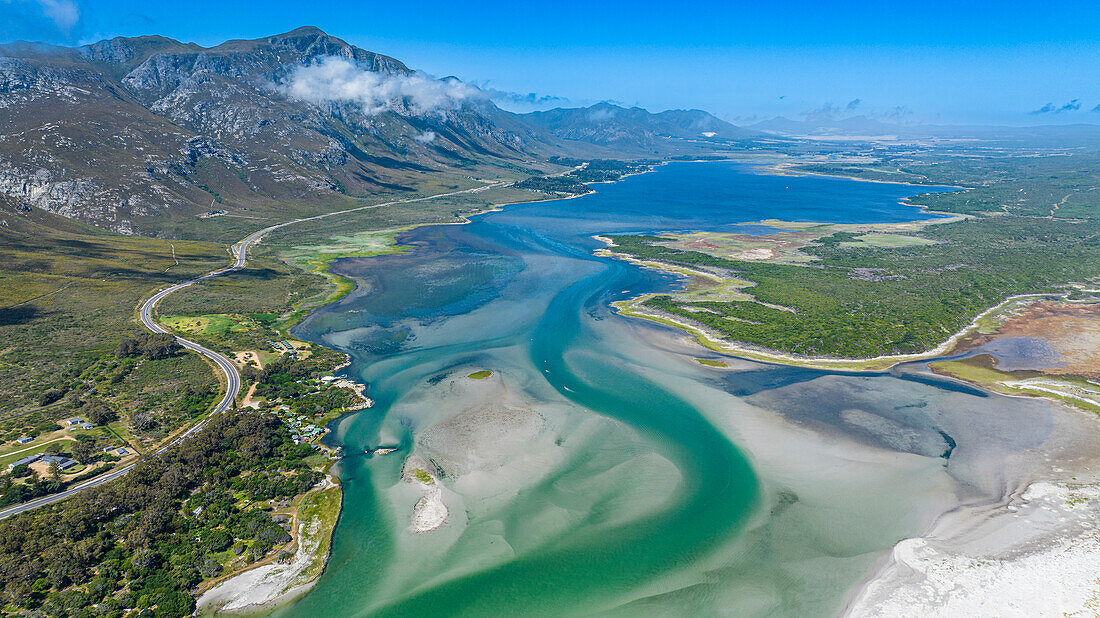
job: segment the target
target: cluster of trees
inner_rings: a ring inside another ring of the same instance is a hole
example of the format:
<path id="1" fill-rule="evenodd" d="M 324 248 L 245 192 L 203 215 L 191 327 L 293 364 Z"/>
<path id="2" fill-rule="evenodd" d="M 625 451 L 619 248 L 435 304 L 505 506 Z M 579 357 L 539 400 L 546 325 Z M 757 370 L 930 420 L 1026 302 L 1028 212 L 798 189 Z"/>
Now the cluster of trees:
<path id="1" fill-rule="evenodd" d="M 538 176 L 534 176 L 514 184 L 513 187 L 521 189 L 551 193 L 563 193 L 573 195 L 579 195 L 589 192 L 590 188 L 584 183 L 574 178 L 567 176 L 554 177 Z"/>
<path id="2" fill-rule="evenodd" d="M 122 340 L 115 349 L 116 358 L 140 357 L 152 360 L 167 358 L 176 354 L 181 348 L 173 335 L 160 333 L 145 333 Z"/>
<path id="3" fill-rule="evenodd" d="M 653 162 L 646 161 L 638 162 L 628 162 L 605 159 L 597 159 L 588 162 L 587 166 L 583 169 L 572 172 L 567 175 L 584 183 L 597 182 L 608 182 L 617 181 L 626 175 L 641 172 L 652 166 Z"/>
<path id="4" fill-rule="evenodd" d="M 257 561 L 291 538 L 262 506 L 268 499 L 288 499 L 308 490 L 321 478 L 304 461 L 313 449 L 294 445 L 285 426 L 269 414 L 231 412 L 214 418 L 201 432 L 163 454 L 142 459 L 130 473 L 118 481 L 80 493 L 66 501 L 0 521 L 0 595 L 5 603 L 21 611 L 38 611 L 47 616 L 79 616 L 98 603 L 97 615 L 121 615 L 121 608 L 146 608 L 154 616 L 187 616 L 195 606 L 189 591 L 204 579 L 218 575 L 231 556 Z"/>
<path id="5" fill-rule="evenodd" d="M 357 400 L 348 389 L 320 388 L 315 383 L 306 381 L 319 373 L 321 363 L 312 363 L 308 360 L 296 360 L 289 357 L 282 357 L 270 363 L 261 371 L 247 366 L 241 373 L 244 380 L 257 382 L 256 394 L 270 400 L 280 399 L 293 400 L 295 409 L 301 414 L 321 414 L 347 406 L 353 405 Z"/>
<path id="6" fill-rule="evenodd" d="M 102 401 L 96 400 L 90 400 L 83 403 L 79 411 L 81 417 L 96 425 L 105 425 L 118 419 L 118 414 Z"/>
<path id="7" fill-rule="evenodd" d="M 652 161 L 629 162 L 607 159 L 589 160 L 586 167 L 561 176 L 548 177 L 544 176 L 534 176 L 512 185 L 517 188 L 545 192 L 579 195 L 592 191 L 587 183 L 616 181 L 629 174 L 643 171 L 654 165 Z M 576 166 L 582 164 L 582 160 L 565 157 L 551 157 L 549 162 L 561 165 Z"/>
<path id="8" fill-rule="evenodd" d="M 0 476 L 0 508 L 9 506 L 61 491 L 65 485 L 58 479 L 54 478 L 41 479 L 37 473 L 25 465 L 19 465 L 7 475 Z M 15 483 L 13 479 L 22 479 L 27 478 L 27 483 Z"/>

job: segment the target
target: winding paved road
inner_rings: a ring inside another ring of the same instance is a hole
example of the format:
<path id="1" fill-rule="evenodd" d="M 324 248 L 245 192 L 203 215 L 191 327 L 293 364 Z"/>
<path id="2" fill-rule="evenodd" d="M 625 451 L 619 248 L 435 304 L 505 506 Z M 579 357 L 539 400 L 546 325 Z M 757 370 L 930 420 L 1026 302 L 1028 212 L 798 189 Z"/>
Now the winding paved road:
<path id="1" fill-rule="evenodd" d="M 196 283 L 240 269 L 245 265 L 248 249 L 270 232 L 294 224 L 404 203 L 410 203 L 479 192 L 506 184 L 505 182 L 496 182 L 479 187 L 415 198 L 391 201 L 287 221 L 264 228 L 250 235 L 232 247 L 233 261 L 229 266 L 206 274 L 191 280 L 170 286 L 155 293 L 140 305 L 139 318 L 144 326 L 155 333 L 171 334 L 152 318 L 157 304 L 167 296 Z M 213 415 L 225 412 L 231 407 L 240 390 L 241 382 L 240 374 L 232 362 L 225 356 L 189 340 L 176 336 L 176 340 L 180 345 L 205 357 L 215 364 L 225 375 L 227 386 L 226 392 L 209 416 L 158 449 L 155 454 L 161 453 L 202 429 Z M 45 496 L 0 510 L 0 520 L 5 518 L 63 500 L 82 491 L 117 479 L 129 472 L 135 464 L 128 465 L 80 483 L 61 492 Z"/>

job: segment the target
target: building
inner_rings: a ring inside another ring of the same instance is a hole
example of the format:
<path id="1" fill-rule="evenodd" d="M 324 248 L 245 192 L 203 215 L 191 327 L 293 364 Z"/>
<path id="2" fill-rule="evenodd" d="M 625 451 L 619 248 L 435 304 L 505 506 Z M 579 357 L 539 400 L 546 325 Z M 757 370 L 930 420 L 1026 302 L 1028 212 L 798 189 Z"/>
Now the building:
<path id="1" fill-rule="evenodd" d="M 25 436 L 18 438 L 18 439 L 14 441 L 19 444 L 27 444 L 33 441 L 34 439 L 33 437 Z"/>
<path id="2" fill-rule="evenodd" d="M 73 426 L 78 425 L 84 422 L 85 421 L 81 418 L 78 417 L 70 419 L 67 422 L 68 425 Z"/>
<path id="3" fill-rule="evenodd" d="M 125 448 L 121 448 L 121 447 L 115 450 L 115 454 L 121 457 L 129 454 L 129 451 Z"/>
<path id="4" fill-rule="evenodd" d="M 60 455 L 42 455 L 41 460 L 48 464 L 56 464 L 59 471 L 60 470 L 65 470 L 78 464 L 76 461 Z"/>
<path id="5" fill-rule="evenodd" d="M 93 427 L 95 426 L 91 423 L 86 423 L 88 422 L 81 424 L 81 429 L 88 430 L 95 428 Z"/>
<path id="6" fill-rule="evenodd" d="M 16 467 L 22 465 L 28 465 L 35 462 L 39 461 L 43 458 L 43 454 L 35 454 L 23 458 L 9 464 L 8 465 L 8 470 L 11 471 Z"/>

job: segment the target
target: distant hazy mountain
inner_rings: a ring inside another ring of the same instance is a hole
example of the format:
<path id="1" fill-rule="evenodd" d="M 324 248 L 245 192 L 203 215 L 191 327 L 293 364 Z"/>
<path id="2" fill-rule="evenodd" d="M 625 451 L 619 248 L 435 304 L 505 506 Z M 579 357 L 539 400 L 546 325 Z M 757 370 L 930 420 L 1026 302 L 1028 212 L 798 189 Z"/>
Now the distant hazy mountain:
<path id="1" fill-rule="evenodd" d="M 934 139 L 947 140 L 980 140 L 985 142 L 1042 145 L 1090 143 L 1100 137 L 1100 125 L 1083 124 L 1065 125 L 1045 125 L 1021 127 L 918 124 L 893 124 L 865 116 L 856 116 L 840 119 L 825 119 L 800 121 L 778 116 L 769 120 L 750 125 L 748 129 L 790 137 L 811 137 L 815 138 L 844 137 L 892 138 L 906 140 Z"/>
<path id="2" fill-rule="evenodd" d="M 750 125 L 751 129 L 785 135 L 895 135 L 906 132 L 909 127 L 887 123 L 865 116 L 856 116 L 840 119 L 832 119 L 797 121 L 782 116 L 778 116 L 768 120 Z"/>
<path id="3" fill-rule="evenodd" d="M 744 138 L 756 134 L 721 120 L 706 112 L 699 110 L 672 110 L 656 113 L 651 113 L 641 108 L 626 108 L 604 102 L 585 108 L 561 108 L 524 114 L 524 119 L 531 125 L 545 130 L 558 138 L 617 147 L 649 149 L 658 146 L 672 138 L 680 139 L 722 141 Z"/>

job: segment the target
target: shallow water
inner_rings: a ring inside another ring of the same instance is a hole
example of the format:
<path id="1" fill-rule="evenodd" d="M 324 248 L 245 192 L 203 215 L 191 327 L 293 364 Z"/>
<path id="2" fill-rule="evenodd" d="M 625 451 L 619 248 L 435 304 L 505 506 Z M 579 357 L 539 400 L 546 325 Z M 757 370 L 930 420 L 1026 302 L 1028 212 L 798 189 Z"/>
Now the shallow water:
<path id="1" fill-rule="evenodd" d="M 1035 446 L 1050 432 L 1049 412 L 1042 404 L 997 398 L 936 379 L 899 374 L 849 375 L 730 360 L 731 369 L 703 368 L 692 357 L 714 357 L 670 329 L 614 315 L 608 302 L 675 284 L 669 277 L 591 254 L 596 233 L 680 230 L 735 230 L 738 223 L 771 219 L 838 222 L 898 222 L 929 216 L 898 201 L 914 193 L 914 187 L 826 178 L 757 175 L 738 163 L 681 164 L 605 186 L 584 198 L 513 206 L 465 225 L 418 228 L 399 239 L 415 248 L 406 254 L 342 260 L 336 270 L 360 284 L 352 295 L 311 315 L 294 334 L 350 353 L 350 372 L 368 383 L 376 407 L 341 420 L 333 437 L 349 454 L 337 467 L 346 492 L 328 569 L 310 594 L 280 613 L 297 616 L 340 615 L 661 614 L 694 612 L 706 615 L 819 615 L 835 613 L 879 557 L 901 538 L 918 534 L 937 513 L 959 499 L 994 495 L 1005 483 L 998 467 L 1006 454 Z M 435 462 L 451 517 L 443 528 L 420 535 L 409 530 L 418 492 L 400 479 L 401 462 L 413 451 Z M 401 444 L 399 453 L 371 458 L 362 453 L 381 444 Z M 465 377 L 482 368 L 495 373 L 484 381 Z"/>

